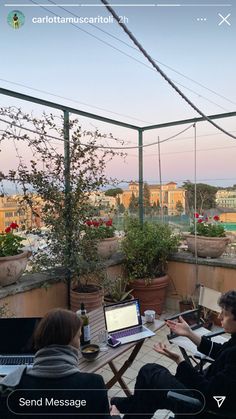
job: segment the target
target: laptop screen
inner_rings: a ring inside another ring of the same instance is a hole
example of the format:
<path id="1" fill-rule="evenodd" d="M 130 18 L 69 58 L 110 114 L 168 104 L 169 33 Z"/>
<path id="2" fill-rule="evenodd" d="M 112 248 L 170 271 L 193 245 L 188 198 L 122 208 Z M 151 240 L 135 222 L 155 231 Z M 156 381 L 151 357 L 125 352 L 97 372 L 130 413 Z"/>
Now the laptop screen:
<path id="1" fill-rule="evenodd" d="M 112 305 L 106 306 L 104 308 L 106 328 L 109 333 L 128 328 L 140 325 L 142 323 L 139 304 L 139 300 L 132 300 L 130 301 L 123 302 Z"/>
<path id="2" fill-rule="evenodd" d="M 23 354 L 30 354 L 35 353 L 33 346 L 33 334 L 36 327 L 41 318 L 32 318 L 0 318 L 0 355 Z"/>

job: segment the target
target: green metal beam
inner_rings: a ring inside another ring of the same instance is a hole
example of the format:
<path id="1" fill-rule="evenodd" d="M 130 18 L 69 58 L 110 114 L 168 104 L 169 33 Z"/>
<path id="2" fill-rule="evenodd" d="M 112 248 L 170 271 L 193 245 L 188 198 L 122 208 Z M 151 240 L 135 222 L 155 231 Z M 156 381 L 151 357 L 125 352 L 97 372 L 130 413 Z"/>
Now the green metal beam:
<path id="1" fill-rule="evenodd" d="M 75 114 L 94 119 L 99 120 L 103 122 L 112 124 L 120 126 L 125 128 L 137 130 L 141 127 L 119 121 L 104 117 L 98 115 L 83 111 L 53 102 L 20 93 L 9 90 L 8 89 L 0 88 L 0 94 L 2 94 L 20 99 L 21 100 L 27 101 L 39 104 L 40 105 L 46 106 L 57 109 L 62 111 L 66 111 L 70 113 Z"/>
<path id="2" fill-rule="evenodd" d="M 139 218 L 141 225 L 143 225 L 144 219 L 144 214 L 143 195 L 143 146 L 142 148 L 143 142 L 143 133 L 141 128 L 139 131 L 139 143 L 138 141 L 139 147 L 139 154 L 138 152 L 139 158 Z"/>
<path id="3" fill-rule="evenodd" d="M 68 309 L 72 308 L 71 307 L 70 291 L 71 289 L 71 274 L 70 265 L 72 246 L 71 233 L 72 235 L 70 222 L 71 208 L 71 191 L 70 168 L 71 167 L 70 160 L 70 153 L 69 130 L 69 113 L 66 109 L 64 112 L 64 173 L 65 195 L 65 213 L 64 213 L 66 229 L 66 242 L 67 250 L 66 248 L 67 263 L 66 270 L 67 292 L 67 297 Z"/>
<path id="4" fill-rule="evenodd" d="M 197 117 L 199 118 L 194 118 L 177 121 L 175 121 L 164 123 L 142 127 L 142 130 L 145 131 L 149 130 L 162 128 L 185 124 L 194 123 L 205 121 L 208 121 L 203 117 Z M 223 118 L 234 117 L 236 116 L 236 112 L 227 112 L 229 113 L 225 113 L 219 114 L 209 115 L 208 118 L 213 119 L 219 119 Z"/>

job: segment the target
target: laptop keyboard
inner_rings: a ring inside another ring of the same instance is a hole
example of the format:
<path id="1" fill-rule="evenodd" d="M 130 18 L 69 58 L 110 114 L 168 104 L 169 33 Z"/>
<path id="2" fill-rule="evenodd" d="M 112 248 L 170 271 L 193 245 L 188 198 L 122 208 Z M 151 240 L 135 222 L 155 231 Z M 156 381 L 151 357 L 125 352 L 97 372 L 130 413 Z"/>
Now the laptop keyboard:
<path id="1" fill-rule="evenodd" d="M 113 333 L 112 331 L 111 335 L 115 338 L 118 339 L 124 337 L 133 335 L 139 333 L 143 331 L 143 326 L 138 326 L 136 327 L 131 329 L 127 329 L 123 331 Z"/>
<path id="2" fill-rule="evenodd" d="M 14 357 L 8 356 L 0 356 L 0 365 L 28 365 L 33 364 L 34 360 L 34 357 L 29 356 L 25 357 L 23 356 L 17 357 L 19 356 Z"/>

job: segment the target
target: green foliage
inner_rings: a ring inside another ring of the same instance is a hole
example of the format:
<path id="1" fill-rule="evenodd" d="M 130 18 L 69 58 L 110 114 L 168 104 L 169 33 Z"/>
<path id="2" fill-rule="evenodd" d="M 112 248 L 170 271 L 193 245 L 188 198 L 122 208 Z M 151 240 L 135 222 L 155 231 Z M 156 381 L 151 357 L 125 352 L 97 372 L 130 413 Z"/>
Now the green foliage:
<path id="1" fill-rule="evenodd" d="M 48 230 L 48 234 L 46 238 L 48 246 L 47 253 L 38 253 L 34 258 L 38 268 L 45 269 L 63 265 L 73 276 L 80 277 L 98 269 L 101 267 L 97 252 L 97 239 L 87 234 L 85 222 L 94 216 L 94 209 L 91 205 L 89 199 L 89 193 L 99 191 L 115 180 L 108 179 L 105 174 L 106 163 L 112 160 L 113 156 L 123 154 L 96 148 L 99 138 L 113 138 L 111 134 L 102 134 L 95 130 L 94 132 L 83 130 L 77 120 L 70 119 L 69 126 L 70 130 L 69 159 L 65 158 L 64 153 L 44 135 L 48 134 L 64 139 L 63 119 L 60 121 L 51 114 L 44 114 L 39 118 L 33 118 L 31 114 L 25 114 L 20 109 L 12 108 L 2 109 L 2 114 L 10 119 L 13 125 L 1 136 L 1 141 L 18 140 L 21 131 L 16 129 L 14 124 L 23 128 L 29 124 L 39 135 L 24 134 L 24 141 L 32 151 L 32 160 L 25 165 L 21 158 L 18 168 L 10 171 L 8 175 L 4 175 L 4 179 L 9 180 L 23 187 L 24 195 L 22 199 L 25 204 L 33 210 L 34 206 L 32 190 L 38 196 L 42 198 L 42 219 Z"/>
<path id="2" fill-rule="evenodd" d="M 197 235 L 209 237 L 225 237 L 225 231 L 224 226 L 220 225 L 222 224 L 215 222 L 217 223 L 200 222 L 202 223 L 197 222 L 196 225 L 196 229 Z M 190 229 L 191 234 L 195 234 L 195 226 L 193 225 Z"/>
<path id="3" fill-rule="evenodd" d="M 0 305 L 0 318 L 2 317 L 6 317 L 10 314 L 9 311 L 9 310 L 6 303 L 2 305 Z"/>
<path id="4" fill-rule="evenodd" d="M 13 231 L 9 231 L 0 235 L 0 257 L 12 256 L 16 255 L 20 253 L 23 246 L 21 242 L 24 240 L 23 238 L 14 234 Z M 10 226 L 8 229 L 10 230 Z"/>
<path id="5" fill-rule="evenodd" d="M 123 214 L 125 211 L 125 207 L 123 203 L 122 203 L 118 205 L 118 213 Z"/>
<path id="6" fill-rule="evenodd" d="M 129 207 L 129 211 L 132 213 L 134 213 L 138 211 L 138 197 L 137 199 L 132 191 L 132 194 L 130 200 Z"/>
<path id="7" fill-rule="evenodd" d="M 181 201 L 178 200 L 176 203 L 176 210 L 180 216 L 183 212 L 184 210 L 182 203 L 181 202 Z"/>
<path id="8" fill-rule="evenodd" d="M 129 282 L 129 280 L 123 277 L 119 277 L 114 280 L 111 280 L 107 278 L 103 285 L 104 287 L 104 292 L 107 299 L 113 302 L 118 302 L 126 300 L 129 297 L 133 290 L 128 290 L 126 289 Z"/>
<path id="9" fill-rule="evenodd" d="M 197 183 L 196 188 L 197 193 L 197 197 L 196 208 L 198 212 L 202 213 L 203 209 L 204 210 L 212 208 L 215 208 L 216 204 L 216 193 L 218 189 L 218 188 L 213 186 L 201 183 Z M 187 181 L 183 183 L 183 186 L 186 190 L 186 199 L 187 213 L 189 213 L 193 212 L 194 206 L 194 199 L 195 187 L 194 183 L 190 182 L 191 181 Z"/>
<path id="10" fill-rule="evenodd" d="M 161 276 L 166 273 L 167 261 L 168 256 L 176 250 L 179 243 L 179 236 L 173 235 L 169 226 L 164 224 L 152 224 L 147 222 L 146 221 L 142 227 L 138 220 L 133 219 L 129 219 L 127 224 L 126 235 L 122 243 L 122 247 L 125 257 L 125 269 L 129 279 L 147 278 L 151 279 L 152 278 Z"/>
<path id="11" fill-rule="evenodd" d="M 122 194 L 123 193 L 123 189 L 119 188 L 110 188 L 112 189 L 107 189 L 109 190 L 105 191 L 105 196 L 108 196 L 115 197 L 119 194 Z"/>
<path id="12" fill-rule="evenodd" d="M 86 228 L 85 232 L 91 239 L 92 240 L 101 240 L 114 237 L 115 229 L 115 227 L 114 227 L 111 219 L 107 221 L 105 221 L 101 219 L 98 220 L 86 221 Z"/>

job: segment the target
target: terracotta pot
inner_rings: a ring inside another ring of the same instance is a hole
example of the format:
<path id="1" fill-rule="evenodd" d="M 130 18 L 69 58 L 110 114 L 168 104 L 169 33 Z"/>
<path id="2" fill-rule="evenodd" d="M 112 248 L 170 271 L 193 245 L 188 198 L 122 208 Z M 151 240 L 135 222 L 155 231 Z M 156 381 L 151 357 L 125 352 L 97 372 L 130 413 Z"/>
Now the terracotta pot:
<path id="1" fill-rule="evenodd" d="M 109 238 L 101 240 L 98 243 L 97 250 L 98 248 L 98 255 L 103 259 L 109 259 L 118 249 L 118 238 L 116 237 L 111 237 L 113 238 Z"/>
<path id="2" fill-rule="evenodd" d="M 22 275 L 25 270 L 27 264 L 28 258 L 32 252 L 24 251 L 20 253 L 21 254 L 11 256 L 1 257 L 0 258 L 0 286 L 6 286 L 16 282 Z"/>
<path id="3" fill-rule="evenodd" d="M 89 312 L 98 308 L 102 306 L 103 302 L 103 292 L 102 288 L 95 285 L 88 286 L 88 292 L 80 292 L 75 289 L 71 289 L 70 293 L 71 303 L 71 309 L 72 311 L 76 311 L 80 309 L 81 307 L 81 303 L 83 302 L 87 311 L 88 312 Z M 91 291 L 89 291 L 90 288 Z"/>
<path id="4" fill-rule="evenodd" d="M 197 236 L 197 255 L 201 257 L 206 257 L 217 258 L 221 256 L 224 252 L 226 248 L 226 247 L 229 243 L 229 238 L 225 237 L 213 237 Z M 188 235 L 186 238 L 187 243 L 189 251 L 194 254 L 195 254 L 195 236 L 193 235 Z"/>
<path id="5" fill-rule="evenodd" d="M 155 278 L 151 279 L 151 283 L 146 285 L 145 280 L 143 279 L 136 279 L 130 283 L 130 288 L 133 288 L 132 294 L 134 297 L 139 299 L 141 307 L 141 312 L 143 315 L 145 310 L 155 310 L 157 314 L 161 314 L 163 309 L 164 304 L 166 299 L 166 295 L 169 282 L 168 274 L 164 276 L 159 278 Z"/>

